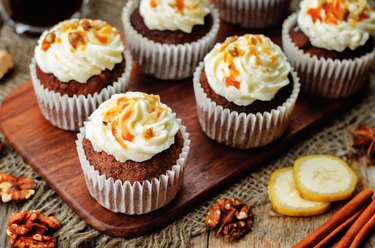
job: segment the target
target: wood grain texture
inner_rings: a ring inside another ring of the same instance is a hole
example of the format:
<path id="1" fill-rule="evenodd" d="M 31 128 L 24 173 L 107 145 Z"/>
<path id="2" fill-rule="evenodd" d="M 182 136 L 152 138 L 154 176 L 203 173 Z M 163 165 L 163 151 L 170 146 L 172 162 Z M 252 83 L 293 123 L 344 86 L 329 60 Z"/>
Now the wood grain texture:
<path id="1" fill-rule="evenodd" d="M 256 217 L 253 231 L 237 241 L 229 241 L 222 236 L 218 236 L 213 232 L 204 233 L 192 239 L 191 244 L 191 248 L 214 248 L 218 247 L 223 248 L 229 247 L 234 248 L 252 248 L 265 247 L 263 248 L 291 247 L 323 223 L 346 202 L 335 203 L 333 209 L 327 213 L 322 215 L 312 217 L 296 218 L 280 216 L 271 216 L 271 203 L 267 202 L 254 206 L 255 217 Z M 350 165 L 356 172 L 360 179 L 359 187 L 369 187 L 375 190 L 375 162 L 369 163 L 365 156 L 352 156 L 350 160 Z M 372 234 L 363 248 L 375 247 L 375 234 Z M 328 247 L 332 247 L 331 243 Z"/>
<path id="2" fill-rule="evenodd" d="M 187 163 L 183 188 L 174 201 L 165 207 L 152 213 L 140 216 L 129 216 L 110 212 L 102 207 L 90 196 L 86 187 L 76 152 L 75 144 L 76 134 L 58 129 L 52 126 L 44 119 L 39 110 L 31 82 L 27 82 L 12 93 L 5 99 L 0 110 L 0 121 L 3 133 L 9 142 L 78 215 L 90 225 L 103 233 L 114 236 L 134 236 L 148 233 L 169 223 L 206 199 L 210 195 L 222 189 L 240 178 L 244 177 L 252 170 L 266 163 L 288 149 L 297 140 L 303 137 L 306 132 L 343 112 L 362 99 L 366 89 L 354 96 L 343 100 L 324 100 L 301 96 L 293 113 L 289 127 L 285 135 L 278 141 L 261 149 L 243 150 L 232 149 L 219 144 L 207 138 L 201 130 L 197 118 L 192 83 L 192 79 L 177 81 L 161 81 L 142 74 L 138 67 L 133 65 L 130 89 L 149 93 L 160 94 L 162 101 L 170 106 L 187 127 L 192 143 L 189 158 Z M 218 40 L 222 40 L 228 35 L 245 33 L 246 31 L 223 23 Z M 276 29 L 265 31 L 267 35 L 280 45 L 280 26 Z"/>

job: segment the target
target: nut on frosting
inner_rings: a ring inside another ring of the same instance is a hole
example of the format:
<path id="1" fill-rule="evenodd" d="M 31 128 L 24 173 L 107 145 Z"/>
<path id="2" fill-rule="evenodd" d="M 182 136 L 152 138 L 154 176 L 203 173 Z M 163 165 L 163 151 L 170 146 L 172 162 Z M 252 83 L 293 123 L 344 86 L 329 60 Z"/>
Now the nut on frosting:
<path id="1" fill-rule="evenodd" d="M 229 101 L 241 106 L 247 106 L 257 100 L 264 101 L 271 101 L 279 90 L 283 87 L 289 84 L 288 76 L 291 71 L 291 67 L 280 47 L 275 44 L 268 38 L 262 35 L 257 35 L 248 34 L 238 37 L 236 36 L 228 37 L 224 43 L 219 43 L 205 56 L 204 61 L 205 71 L 209 85 L 215 93 L 224 97 Z"/>
<path id="2" fill-rule="evenodd" d="M 205 16 L 210 12 L 207 0 L 141 0 L 139 10 L 142 17 L 148 29 L 153 30 L 157 30 L 162 31 L 169 30 L 173 31 L 180 30 L 187 33 L 191 33 L 194 25 L 203 25 Z"/>
<path id="3" fill-rule="evenodd" d="M 309 37 L 310 41 L 313 46 L 330 50 L 334 50 L 340 52 L 348 48 L 353 50 L 365 44 L 372 32 L 375 31 L 375 13 L 371 8 L 366 0 L 303 0 L 300 5 L 300 11 L 298 15 L 298 27 Z"/>
<path id="4" fill-rule="evenodd" d="M 86 138 L 91 141 L 93 147 L 96 152 L 105 152 L 115 157 L 117 161 L 122 162 L 129 160 L 137 162 L 142 162 L 150 159 L 155 155 L 169 148 L 175 141 L 175 136 L 179 130 L 179 125 L 174 117 L 170 108 L 161 102 L 159 96 L 138 92 L 128 92 L 124 94 L 114 94 L 111 98 L 100 105 L 98 109 L 94 111 L 86 125 Z"/>
<path id="5" fill-rule="evenodd" d="M 120 36 L 116 30 L 104 21 L 87 19 L 71 19 L 60 23 L 56 25 L 42 34 L 35 49 L 35 55 L 36 63 L 43 72 L 47 73 L 51 73 L 61 81 L 66 82 L 73 80 L 84 84 L 91 77 L 99 74 L 106 69 L 112 70 L 116 64 L 121 62 L 123 58 L 122 56 L 124 49 Z"/>

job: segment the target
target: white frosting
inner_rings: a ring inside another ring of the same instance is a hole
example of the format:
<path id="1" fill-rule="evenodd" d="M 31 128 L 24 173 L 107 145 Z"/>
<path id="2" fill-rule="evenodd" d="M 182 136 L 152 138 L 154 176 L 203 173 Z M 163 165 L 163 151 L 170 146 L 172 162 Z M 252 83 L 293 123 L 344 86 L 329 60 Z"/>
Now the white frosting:
<path id="1" fill-rule="evenodd" d="M 298 15 L 298 27 L 308 36 L 310 41 L 313 46 L 329 50 L 342 51 L 346 48 L 349 48 L 353 50 L 365 44 L 371 34 L 375 29 L 375 12 L 371 10 L 366 0 L 303 0 L 300 5 L 300 11 Z M 339 15 L 337 11 L 326 11 L 327 7 L 333 5 L 344 15 Z M 314 12 L 318 13 L 318 17 L 317 19 L 313 13 Z"/>
<path id="2" fill-rule="evenodd" d="M 158 96 L 137 92 L 128 92 L 124 94 L 114 94 L 111 98 L 100 105 L 98 109 L 94 111 L 86 125 L 86 138 L 91 141 L 95 151 L 99 152 L 103 151 L 115 157 L 117 161 L 124 162 L 128 160 L 139 162 L 145 161 L 150 159 L 155 155 L 169 148 L 175 141 L 175 135 L 179 130 L 179 126 L 175 118 L 173 117 L 171 109 L 161 102 Z"/>
<path id="3" fill-rule="evenodd" d="M 85 83 L 91 77 L 99 74 L 106 69 L 112 70 L 116 64 L 122 62 L 124 47 L 117 31 L 108 24 L 102 21 L 85 19 L 82 20 L 74 19 L 59 23 L 50 30 L 44 32 L 41 36 L 35 49 L 35 55 L 36 63 L 43 72 L 47 73 L 51 73 L 61 81 L 66 82 L 73 80 L 81 83 Z"/>
<path id="4" fill-rule="evenodd" d="M 264 101 L 271 101 L 279 90 L 279 89 L 289 84 L 288 76 L 291 71 L 291 67 L 280 47 L 276 45 L 268 38 L 262 35 L 251 35 L 247 34 L 238 38 L 236 37 L 229 37 L 223 44 L 217 43 L 212 51 L 204 57 L 205 71 L 210 86 L 216 94 L 220 95 L 240 106 L 247 106 L 257 100 Z"/>
<path id="5" fill-rule="evenodd" d="M 205 16 L 210 12 L 207 0 L 141 0 L 139 10 L 142 17 L 148 29 L 153 30 L 158 30 L 162 31 L 167 30 L 175 31 L 176 30 L 180 30 L 187 33 L 191 33 L 194 25 L 203 25 Z"/>

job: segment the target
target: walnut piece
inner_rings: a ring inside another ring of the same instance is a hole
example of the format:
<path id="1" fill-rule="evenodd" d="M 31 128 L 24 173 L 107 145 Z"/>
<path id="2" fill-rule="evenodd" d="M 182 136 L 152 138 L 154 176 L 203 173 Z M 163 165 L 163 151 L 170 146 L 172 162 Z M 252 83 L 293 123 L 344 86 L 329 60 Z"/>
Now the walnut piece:
<path id="1" fill-rule="evenodd" d="M 242 200 L 236 199 L 232 199 L 222 198 L 213 203 L 211 208 L 205 218 L 205 223 L 208 228 L 213 229 L 217 229 L 217 233 L 223 235 L 229 239 L 229 240 L 233 240 L 241 237 L 253 229 L 253 225 L 254 215 L 252 211 L 250 206 L 246 205 Z"/>
<path id="2" fill-rule="evenodd" d="M 79 31 L 75 31 L 68 34 L 68 39 L 70 43 L 74 49 L 77 49 L 77 47 L 84 44 L 85 42 L 84 38 L 80 32 Z"/>
<path id="3" fill-rule="evenodd" d="M 11 247 L 34 248 L 52 248 L 56 246 L 56 239 L 51 236 L 52 232 L 58 230 L 60 227 L 60 221 L 56 217 L 43 215 L 39 210 L 34 210 L 32 211 L 26 211 L 18 212 L 14 213 L 10 216 L 8 224 L 8 228 L 6 232 L 10 240 L 9 243 Z"/>
<path id="4" fill-rule="evenodd" d="M 35 192 L 34 190 L 36 186 L 36 184 L 34 180 L 30 178 L 13 176 L 10 174 L 4 173 L 0 173 L 0 197 L 3 203 L 4 202 L 8 202 L 14 200 L 12 201 L 20 202 L 24 200 L 29 199 Z"/>
<path id="5" fill-rule="evenodd" d="M 1 141 L 0 139 L 0 159 L 2 157 L 2 153 L 4 148 L 4 145 Z"/>
<path id="6" fill-rule="evenodd" d="M 3 50 L 0 50 L 0 79 L 2 79 L 7 72 L 11 69 L 12 69 L 14 65 L 12 57 L 9 53 Z"/>

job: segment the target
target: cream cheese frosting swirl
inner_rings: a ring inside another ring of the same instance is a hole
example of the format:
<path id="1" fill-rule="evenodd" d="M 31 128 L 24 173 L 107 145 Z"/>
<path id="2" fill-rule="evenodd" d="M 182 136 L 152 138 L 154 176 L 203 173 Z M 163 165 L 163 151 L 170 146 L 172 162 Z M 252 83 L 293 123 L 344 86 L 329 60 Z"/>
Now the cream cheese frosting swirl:
<path id="1" fill-rule="evenodd" d="M 104 22 L 99 20 L 81 19 L 73 19 L 59 23 L 50 30 L 44 32 L 41 36 L 35 49 L 35 56 L 36 62 L 40 69 L 45 73 L 51 73 L 61 81 L 66 82 L 73 80 L 82 83 L 86 83 L 89 78 L 96 75 L 107 69 L 112 70 L 116 64 L 122 62 L 124 47 L 118 33 L 115 28 Z"/>
<path id="2" fill-rule="evenodd" d="M 179 130 L 179 126 L 172 113 L 171 109 L 161 102 L 159 96 L 136 92 L 128 92 L 124 94 L 115 94 L 108 100 L 100 105 L 98 109 L 94 111 L 86 125 L 86 138 L 91 141 L 94 149 L 97 153 L 103 151 L 115 157 L 117 161 L 122 162 L 129 160 L 137 162 L 142 162 L 150 159 L 155 155 L 169 148 L 175 141 L 175 135 Z"/>
<path id="3" fill-rule="evenodd" d="M 353 50 L 365 44 L 375 29 L 375 13 L 370 7 L 366 0 L 303 0 L 300 5 L 300 11 L 298 15 L 298 27 L 308 36 L 310 41 L 313 46 L 330 50 L 334 50 L 340 52 L 347 48 Z"/>
<path id="4" fill-rule="evenodd" d="M 283 87 L 289 84 L 288 76 L 291 71 L 291 67 L 280 47 L 275 44 L 268 38 L 262 35 L 253 35 L 247 34 L 240 37 L 235 36 L 227 38 L 225 42 L 216 44 L 212 51 L 205 56 L 204 61 L 205 71 L 209 85 L 215 93 L 224 97 L 229 101 L 241 106 L 247 106 L 257 100 L 264 101 L 268 101 L 272 100 L 278 91 Z"/>
<path id="5" fill-rule="evenodd" d="M 139 10 L 142 17 L 148 29 L 153 30 L 157 30 L 162 31 L 169 30 L 173 31 L 180 30 L 186 33 L 191 33 L 194 25 L 203 25 L 205 17 L 210 11 L 207 0 L 141 0 Z"/>

